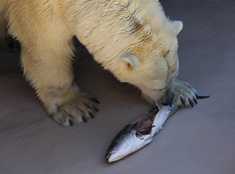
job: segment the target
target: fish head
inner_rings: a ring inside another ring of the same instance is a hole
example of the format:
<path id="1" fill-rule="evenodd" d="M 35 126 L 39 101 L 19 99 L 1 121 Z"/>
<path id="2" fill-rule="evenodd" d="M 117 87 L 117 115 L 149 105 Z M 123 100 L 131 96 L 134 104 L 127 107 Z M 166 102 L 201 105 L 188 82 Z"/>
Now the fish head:
<path id="1" fill-rule="evenodd" d="M 114 162 L 119 160 L 136 151 L 140 149 L 152 141 L 152 137 L 149 135 L 137 135 L 137 129 L 135 129 L 134 125 L 129 125 L 126 127 L 116 136 L 108 149 L 106 156 L 106 160 L 109 162 Z"/>

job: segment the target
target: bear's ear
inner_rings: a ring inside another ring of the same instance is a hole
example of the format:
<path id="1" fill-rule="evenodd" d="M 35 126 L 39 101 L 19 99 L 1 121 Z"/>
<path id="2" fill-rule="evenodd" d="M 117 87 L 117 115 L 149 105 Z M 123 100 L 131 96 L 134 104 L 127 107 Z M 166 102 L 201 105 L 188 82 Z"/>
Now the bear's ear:
<path id="1" fill-rule="evenodd" d="M 133 55 L 129 55 L 129 56 L 122 57 L 121 60 L 125 62 L 126 64 L 127 62 L 127 65 L 131 67 L 133 69 L 138 67 L 139 65 L 139 61 L 137 57 Z"/>
<path id="2" fill-rule="evenodd" d="M 183 28 L 183 24 L 182 21 L 173 21 L 172 24 L 173 24 L 174 32 L 178 35 Z"/>

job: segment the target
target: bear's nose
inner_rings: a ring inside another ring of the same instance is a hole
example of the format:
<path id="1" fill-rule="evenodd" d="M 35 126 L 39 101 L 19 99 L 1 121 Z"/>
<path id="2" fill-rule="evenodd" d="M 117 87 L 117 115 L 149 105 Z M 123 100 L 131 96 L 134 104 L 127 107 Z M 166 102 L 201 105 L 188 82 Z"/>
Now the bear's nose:
<path id="1" fill-rule="evenodd" d="M 165 106 L 169 105 L 173 105 L 172 104 L 174 98 L 174 94 L 172 91 L 169 95 L 169 93 L 164 96 L 161 101 L 161 104 Z"/>

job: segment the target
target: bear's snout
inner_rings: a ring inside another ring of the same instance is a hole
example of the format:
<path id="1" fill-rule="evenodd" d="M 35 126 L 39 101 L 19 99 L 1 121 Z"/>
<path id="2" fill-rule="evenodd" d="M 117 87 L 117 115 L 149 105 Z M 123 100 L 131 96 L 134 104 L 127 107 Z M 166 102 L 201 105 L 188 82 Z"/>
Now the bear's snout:
<path id="1" fill-rule="evenodd" d="M 172 105 L 172 104 L 174 97 L 174 93 L 173 92 L 169 92 L 167 91 L 164 96 L 160 99 L 161 104 L 165 106 L 168 105 Z"/>

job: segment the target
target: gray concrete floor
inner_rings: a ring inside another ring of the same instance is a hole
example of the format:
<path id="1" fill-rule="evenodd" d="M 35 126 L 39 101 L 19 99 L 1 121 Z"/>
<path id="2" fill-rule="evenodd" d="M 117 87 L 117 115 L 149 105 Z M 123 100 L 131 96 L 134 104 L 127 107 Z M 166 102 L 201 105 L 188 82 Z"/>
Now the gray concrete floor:
<path id="1" fill-rule="evenodd" d="M 78 54 L 79 58 L 74 66 L 75 70 L 76 81 L 81 87 L 99 98 L 100 102 L 100 110 L 95 119 L 86 124 L 78 124 L 73 127 L 65 128 L 59 126 L 49 119 L 34 92 L 24 80 L 18 66 L 19 56 L 11 53 L 0 52 L 0 165 L 0 173 L 5 174 L 78 174 L 117 174 L 121 173 L 134 174 L 152 173 L 167 174 L 235 174 L 235 67 L 235 48 L 235 1 L 231 0 L 163 0 L 162 3 L 167 15 L 172 19 L 178 19 L 184 21 L 184 28 L 179 37 L 179 46 L 180 68 L 179 78 L 190 83 L 203 95 L 211 94 L 209 99 L 200 101 L 193 109 L 181 109 L 169 119 L 161 132 L 157 135 L 152 143 L 140 151 L 114 164 L 107 164 L 104 159 L 105 152 L 110 142 L 118 131 L 125 125 L 150 109 L 150 105 L 142 99 L 137 89 L 129 85 L 118 82 L 109 72 L 105 71 L 82 49 Z"/>

